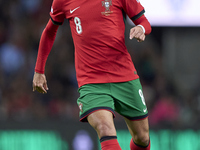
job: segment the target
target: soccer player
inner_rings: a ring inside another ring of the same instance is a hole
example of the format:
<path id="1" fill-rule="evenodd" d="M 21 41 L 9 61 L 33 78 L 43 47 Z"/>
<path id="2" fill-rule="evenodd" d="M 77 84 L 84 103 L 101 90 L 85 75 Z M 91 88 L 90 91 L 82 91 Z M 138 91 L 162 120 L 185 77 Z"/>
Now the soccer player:
<path id="1" fill-rule="evenodd" d="M 51 9 L 50 18 L 41 36 L 33 81 L 33 91 L 36 90 L 41 93 L 47 93 L 48 88 L 45 74 L 45 66 L 47 58 L 50 52 L 55 39 L 58 27 L 63 24 L 64 19 L 68 19 L 70 24 L 73 39 L 75 47 L 75 61 L 76 75 L 78 83 L 80 96 L 77 101 L 77 103 L 80 109 L 80 121 L 89 123 L 96 131 L 100 140 L 102 150 L 121 150 L 120 146 L 117 140 L 116 131 L 113 120 L 115 111 L 122 115 L 124 118 L 132 137 L 130 144 L 130 150 L 150 150 L 150 144 L 148 118 L 148 113 L 138 75 L 125 45 L 125 39 L 124 35 L 125 27 L 124 18 L 127 14 L 136 26 L 130 29 L 130 39 L 135 38 L 140 42 L 145 40 L 145 36 L 151 32 L 151 28 L 150 24 L 144 15 L 144 7 L 140 4 L 139 0 L 54 0 Z"/>

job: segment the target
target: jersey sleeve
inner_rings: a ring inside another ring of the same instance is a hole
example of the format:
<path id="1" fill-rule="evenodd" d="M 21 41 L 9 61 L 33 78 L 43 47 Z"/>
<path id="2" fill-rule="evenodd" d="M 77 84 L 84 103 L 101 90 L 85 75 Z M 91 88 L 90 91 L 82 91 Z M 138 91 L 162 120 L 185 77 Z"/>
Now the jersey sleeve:
<path id="1" fill-rule="evenodd" d="M 144 8 L 139 1 L 140 0 L 123 0 L 123 8 L 126 13 L 132 21 L 134 21 L 144 14 L 145 11 Z"/>
<path id="2" fill-rule="evenodd" d="M 65 17 L 65 15 L 62 8 L 63 8 L 62 0 L 53 0 L 52 7 L 51 5 L 50 17 L 52 21 L 55 25 L 62 25 L 64 21 Z"/>

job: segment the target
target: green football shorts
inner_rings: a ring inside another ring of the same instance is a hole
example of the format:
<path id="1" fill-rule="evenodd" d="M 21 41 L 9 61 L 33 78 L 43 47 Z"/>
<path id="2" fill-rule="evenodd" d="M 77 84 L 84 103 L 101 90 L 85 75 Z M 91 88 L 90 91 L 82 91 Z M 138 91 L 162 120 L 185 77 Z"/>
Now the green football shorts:
<path id="1" fill-rule="evenodd" d="M 80 87 L 79 90 L 80 96 L 77 101 L 80 111 L 80 121 L 85 122 L 87 122 L 87 116 L 94 112 L 98 110 L 107 110 L 113 113 L 113 117 L 114 115 L 114 111 L 118 112 L 121 115 L 129 119 L 130 120 L 138 120 L 146 118 L 148 115 L 147 107 L 146 106 L 145 101 L 142 90 L 142 87 L 139 79 L 135 79 L 137 80 L 127 81 L 129 82 L 111 83 L 91 84 L 87 84 Z"/>

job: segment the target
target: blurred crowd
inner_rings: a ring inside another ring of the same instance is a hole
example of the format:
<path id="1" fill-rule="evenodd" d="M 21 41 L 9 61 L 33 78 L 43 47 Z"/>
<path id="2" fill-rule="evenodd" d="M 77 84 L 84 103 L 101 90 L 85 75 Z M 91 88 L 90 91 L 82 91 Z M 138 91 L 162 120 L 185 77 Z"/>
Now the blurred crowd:
<path id="1" fill-rule="evenodd" d="M 0 121 L 10 120 L 53 119 L 78 119 L 79 109 L 75 101 L 79 97 L 74 66 L 74 49 L 69 24 L 67 20 L 59 29 L 53 48 L 48 59 L 45 72 L 47 79 L 49 89 L 48 94 L 40 94 L 36 92 L 32 92 L 32 81 L 37 54 L 40 36 L 49 18 L 49 13 L 52 1 L 46 0 L 0 0 Z M 163 70 L 161 43 L 155 29 L 144 43 L 133 43 L 127 42 L 127 47 L 133 59 L 133 61 L 140 77 L 141 82 L 143 86 L 144 94 L 149 112 L 149 120 L 151 128 L 198 128 L 200 119 L 199 115 L 200 111 L 200 96 L 198 92 L 194 91 L 186 95 L 178 92 L 177 88 L 169 78 L 165 74 Z M 116 120 L 122 120 L 118 116 Z"/>

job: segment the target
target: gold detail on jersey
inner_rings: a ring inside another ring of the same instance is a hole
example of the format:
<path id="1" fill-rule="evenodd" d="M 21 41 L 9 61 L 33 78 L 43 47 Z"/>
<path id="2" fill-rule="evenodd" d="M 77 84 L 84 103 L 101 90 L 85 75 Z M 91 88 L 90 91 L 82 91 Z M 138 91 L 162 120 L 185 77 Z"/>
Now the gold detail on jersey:
<path id="1" fill-rule="evenodd" d="M 110 7 L 112 4 L 112 0 L 106 0 L 102 1 L 102 6 L 106 7 L 105 8 L 105 11 L 100 13 L 102 13 L 102 15 L 106 15 L 107 16 L 111 14 L 112 13 L 114 12 L 112 11 L 110 11 Z"/>

